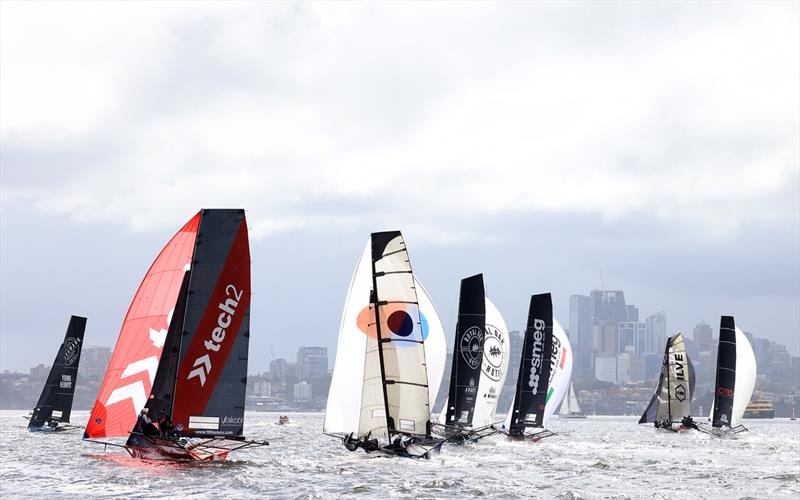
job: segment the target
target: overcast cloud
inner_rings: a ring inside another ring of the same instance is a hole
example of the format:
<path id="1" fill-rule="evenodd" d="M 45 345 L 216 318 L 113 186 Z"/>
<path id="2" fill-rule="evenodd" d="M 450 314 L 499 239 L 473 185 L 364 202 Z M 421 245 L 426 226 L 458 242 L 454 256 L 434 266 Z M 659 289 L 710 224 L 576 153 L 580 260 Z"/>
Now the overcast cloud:
<path id="1" fill-rule="evenodd" d="M 644 315 L 666 309 L 669 329 L 688 331 L 702 318 L 716 327 L 720 314 L 734 314 L 745 329 L 786 344 L 794 354 L 800 353 L 800 10 L 798 2 L 632 3 L 191 3 L 1 2 L 0 7 L 0 102 L 2 253 L 0 364 L 7 369 L 22 369 L 50 360 L 71 312 L 88 315 L 88 344 L 113 345 L 127 306 L 148 265 L 175 230 L 201 207 L 248 208 L 254 273 L 252 371 L 265 368 L 271 347 L 278 356 L 293 357 L 297 345 L 321 344 L 334 348 L 347 282 L 370 230 L 403 229 L 416 271 L 431 292 L 450 331 L 454 325 L 459 278 L 483 270 L 490 293 L 513 328 L 522 327 L 530 293 L 553 291 L 558 318 L 568 322 L 568 295 L 599 287 L 601 267 L 607 289 L 623 289 Z"/>

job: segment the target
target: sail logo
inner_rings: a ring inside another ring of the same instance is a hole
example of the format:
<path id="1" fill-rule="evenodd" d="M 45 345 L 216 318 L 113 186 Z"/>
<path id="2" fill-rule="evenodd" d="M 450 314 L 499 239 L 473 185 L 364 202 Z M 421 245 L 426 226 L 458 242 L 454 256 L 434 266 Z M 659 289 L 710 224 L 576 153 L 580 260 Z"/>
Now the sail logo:
<path id="1" fill-rule="evenodd" d="M 64 343 L 64 350 L 63 357 L 65 366 L 69 366 L 73 364 L 77 359 L 80 352 L 79 346 L 80 340 L 73 337 L 68 337 Z"/>
<path id="2" fill-rule="evenodd" d="M 463 358 L 471 369 L 477 369 L 481 362 L 483 351 L 483 333 L 479 327 L 473 326 L 468 329 L 462 336 L 460 342 L 460 351 Z"/>
<path id="3" fill-rule="evenodd" d="M 728 388 L 720 386 L 718 392 L 721 395 L 726 396 L 732 398 L 734 397 L 734 391 Z"/>
<path id="4" fill-rule="evenodd" d="M 504 354 L 505 340 L 501 335 L 499 330 L 495 327 L 487 324 L 484 338 L 483 361 L 482 371 L 491 381 L 499 381 L 503 375 L 503 368 Z"/>
<path id="5" fill-rule="evenodd" d="M 225 301 L 218 304 L 218 310 L 222 312 L 218 316 L 216 325 L 212 330 L 210 334 L 210 339 L 204 340 L 203 344 L 208 352 L 200 357 L 196 358 L 193 364 L 193 368 L 186 379 L 198 378 L 202 386 L 205 386 L 206 379 L 212 368 L 211 353 L 219 352 L 227 334 L 226 329 L 230 327 L 242 297 L 244 291 L 238 290 L 233 284 L 228 284 L 225 288 L 225 294 L 229 297 Z"/>
<path id="6" fill-rule="evenodd" d="M 238 417 L 224 416 L 222 422 L 223 425 L 232 425 L 243 424 L 243 417 Z"/>
<path id="7" fill-rule="evenodd" d="M 674 368 L 676 379 L 682 381 L 686 380 L 685 377 L 685 366 L 684 359 L 683 355 L 679 353 L 675 353 L 673 356 L 673 360 Z"/>
<path id="8" fill-rule="evenodd" d="M 675 397 L 678 401 L 683 402 L 686 398 L 686 389 L 683 384 L 679 384 L 675 387 L 674 394 L 675 392 Z"/>
<path id="9" fill-rule="evenodd" d="M 62 374 L 61 376 L 61 380 L 59 386 L 60 388 L 64 389 L 68 389 L 72 387 L 72 380 L 71 375 L 66 374 Z"/>
<path id="10" fill-rule="evenodd" d="M 533 395 L 537 395 L 540 379 L 540 374 L 543 363 L 543 358 L 544 330 L 546 325 L 544 321 L 539 319 L 534 319 L 534 324 L 533 341 L 531 351 L 531 364 L 528 385 L 532 390 Z"/>

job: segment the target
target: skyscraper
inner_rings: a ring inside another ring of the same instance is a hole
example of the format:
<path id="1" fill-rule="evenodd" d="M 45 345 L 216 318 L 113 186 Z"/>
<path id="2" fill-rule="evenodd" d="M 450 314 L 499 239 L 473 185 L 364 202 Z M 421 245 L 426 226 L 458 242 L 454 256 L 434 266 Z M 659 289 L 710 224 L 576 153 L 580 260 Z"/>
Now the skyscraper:
<path id="1" fill-rule="evenodd" d="M 646 332 L 645 353 L 657 353 L 662 350 L 667 337 L 666 317 L 665 312 L 662 311 L 654 314 L 646 318 Z"/>
<path id="2" fill-rule="evenodd" d="M 576 373 L 582 373 L 591 370 L 592 364 L 592 326 L 591 301 L 589 296 L 581 295 L 573 295 L 570 297 L 569 316 L 569 322 L 570 340 L 576 355 L 574 361 Z"/>
<path id="3" fill-rule="evenodd" d="M 713 346 L 712 340 L 713 334 L 713 328 L 708 324 L 702 321 L 696 325 L 693 330 L 693 340 L 698 351 L 703 352 L 711 351 Z"/>
<path id="4" fill-rule="evenodd" d="M 297 354 L 297 363 L 301 366 L 307 367 L 307 377 L 311 380 L 321 380 L 326 378 L 328 373 L 328 366 L 327 347 L 299 347 Z"/>

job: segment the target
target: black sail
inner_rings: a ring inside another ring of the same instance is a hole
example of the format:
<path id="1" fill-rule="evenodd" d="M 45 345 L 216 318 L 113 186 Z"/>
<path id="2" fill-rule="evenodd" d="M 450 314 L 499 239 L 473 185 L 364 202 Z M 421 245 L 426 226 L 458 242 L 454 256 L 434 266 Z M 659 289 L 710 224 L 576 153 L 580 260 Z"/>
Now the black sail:
<path id="1" fill-rule="evenodd" d="M 714 398 L 714 409 L 712 419 L 712 427 L 730 426 L 732 421 L 733 402 L 736 377 L 736 346 L 735 323 L 733 316 L 722 316 L 720 326 L 716 379 Z"/>
<path id="2" fill-rule="evenodd" d="M 471 425 L 475 406 L 483 359 L 483 344 L 485 332 L 485 293 L 482 273 L 462 280 L 460 290 L 458 320 L 457 324 L 446 416 L 446 424 Z"/>
<path id="3" fill-rule="evenodd" d="M 70 320 L 64 340 L 59 349 L 47 379 L 28 426 L 30 428 L 40 428 L 47 422 L 57 422 L 66 423 L 70 421 L 70 417 L 86 323 L 86 317 L 72 316 Z"/>
<path id="4" fill-rule="evenodd" d="M 544 413 L 551 369 L 550 356 L 545 353 L 552 353 L 553 337 L 553 319 L 551 294 L 532 295 L 516 391 L 509 432 L 513 435 L 523 434 L 525 427 L 543 427 Z"/>

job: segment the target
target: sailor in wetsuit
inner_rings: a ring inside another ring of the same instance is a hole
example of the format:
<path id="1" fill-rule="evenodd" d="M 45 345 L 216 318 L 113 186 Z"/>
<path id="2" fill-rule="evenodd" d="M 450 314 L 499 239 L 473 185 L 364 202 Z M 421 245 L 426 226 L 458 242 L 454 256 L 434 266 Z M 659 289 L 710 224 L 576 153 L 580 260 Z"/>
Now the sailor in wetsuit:
<path id="1" fill-rule="evenodd" d="M 684 427 L 688 429 L 693 429 L 698 430 L 698 426 L 697 425 L 694 421 L 692 417 L 688 415 L 682 418 L 681 425 Z"/>
<path id="2" fill-rule="evenodd" d="M 169 438 L 174 428 L 171 420 L 167 414 L 165 410 L 162 409 L 159 416 L 158 421 L 158 429 L 162 438 Z"/>
<path id="3" fill-rule="evenodd" d="M 159 430 L 153 424 L 151 419 L 148 414 L 148 410 L 145 408 L 143 408 L 140 413 L 138 423 L 142 434 L 146 436 L 159 436 Z"/>

